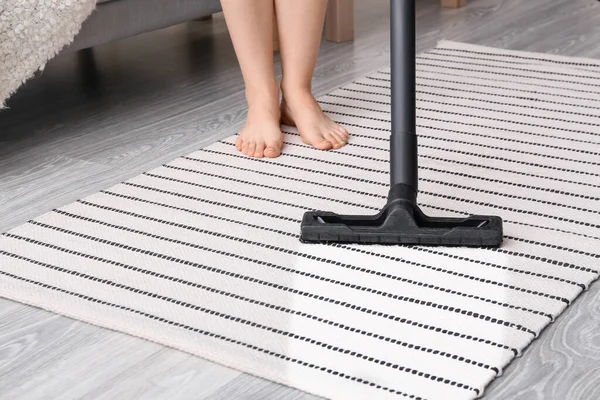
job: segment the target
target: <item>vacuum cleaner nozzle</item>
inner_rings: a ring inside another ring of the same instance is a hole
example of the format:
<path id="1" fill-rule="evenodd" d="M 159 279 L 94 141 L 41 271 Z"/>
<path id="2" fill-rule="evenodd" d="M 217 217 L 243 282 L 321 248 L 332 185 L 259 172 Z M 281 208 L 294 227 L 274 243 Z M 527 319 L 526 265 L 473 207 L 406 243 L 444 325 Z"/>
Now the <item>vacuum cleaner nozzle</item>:
<path id="1" fill-rule="evenodd" d="M 306 212 L 302 221 L 300 240 L 305 243 L 340 243 L 394 245 L 407 245 L 489 247 L 499 247 L 503 239 L 502 218 L 495 216 L 480 216 L 476 215 L 464 218 L 430 217 L 424 214 L 416 203 L 416 193 L 408 186 L 400 184 L 391 187 L 387 203 L 377 215 L 340 215 L 330 212 Z"/>

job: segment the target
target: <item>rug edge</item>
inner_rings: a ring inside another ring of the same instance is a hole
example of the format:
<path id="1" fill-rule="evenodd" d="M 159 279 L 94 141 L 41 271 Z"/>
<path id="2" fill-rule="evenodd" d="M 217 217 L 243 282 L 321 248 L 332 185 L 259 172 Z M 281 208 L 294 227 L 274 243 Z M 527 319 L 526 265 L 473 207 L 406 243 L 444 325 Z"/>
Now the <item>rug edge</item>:
<path id="1" fill-rule="evenodd" d="M 176 350 L 199 358 L 207 362 L 215 364 L 238 372 L 242 374 L 253 376 L 266 381 L 276 383 L 291 389 L 299 391 L 317 397 L 321 397 L 324 395 L 304 389 L 300 389 L 291 382 L 279 376 L 274 377 L 262 374 L 253 368 L 239 365 L 229 359 L 223 359 L 216 353 L 202 352 L 195 352 L 173 344 L 164 342 L 149 336 L 135 329 L 128 328 L 124 329 L 122 326 L 113 324 L 109 321 L 101 321 L 85 316 L 81 316 L 74 312 L 60 307 L 52 307 L 52 304 L 39 302 L 33 297 L 24 293 L 5 287 L 0 294 L 0 298 L 60 316 L 67 318 L 74 322 L 78 322 L 91 325 L 106 331 L 127 335 L 156 344 L 156 345 Z"/>
<path id="2" fill-rule="evenodd" d="M 552 63 L 557 61 L 574 63 L 589 64 L 593 64 L 598 68 L 600 68 L 600 59 L 588 57 L 569 56 L 549 53 L 526 50 L 519 50 L 493 46 L 489 45 L 483 45 L 445 39 L 441 39 L 436 44 L 434 48 L 439 49 L 443 48 L 463 50 L 470 50 L 482 52 L 492 52 L 509 55 L 517 55 L 533 57 L 546 59 L 546 61 L 557 67 L 562 68 L 583 70 L 590 71 L 589 69 L 583 67 L 571 66 L 558 66 Z M 545 65 L 545 62 L 533 62 L 532 60 L 531 64 L 540 64 Z"/>

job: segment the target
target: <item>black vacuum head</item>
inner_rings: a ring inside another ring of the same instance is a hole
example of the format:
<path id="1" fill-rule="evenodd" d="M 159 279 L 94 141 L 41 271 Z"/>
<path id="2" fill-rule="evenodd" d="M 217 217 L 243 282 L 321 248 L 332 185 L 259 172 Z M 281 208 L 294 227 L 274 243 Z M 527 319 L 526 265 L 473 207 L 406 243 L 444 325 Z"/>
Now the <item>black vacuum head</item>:
<path id="1" fill-rule="evenodd" d="M 407 245 L 489 247 L 498 247 L 502 244 L 503 236 L 502 218 L 495 216 L 472 216 L 465 218 L 454 218 L 432 217 L 426 216 L 419 208 L 413 200 L 401 198 L 396 198 L 388 201 L 385 207 L 376 215 L 340 215 L 330 212 L 306 212 L 302 220 L 300 240 L 305 243 L 343 243 L 389 245 Z"/>

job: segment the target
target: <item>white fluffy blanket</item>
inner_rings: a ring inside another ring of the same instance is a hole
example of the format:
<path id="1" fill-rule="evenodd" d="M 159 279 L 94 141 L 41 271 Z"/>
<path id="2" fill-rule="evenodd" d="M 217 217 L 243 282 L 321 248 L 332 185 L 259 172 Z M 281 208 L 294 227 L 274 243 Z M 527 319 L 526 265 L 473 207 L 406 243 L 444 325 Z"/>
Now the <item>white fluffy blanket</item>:
<path id="1" fill-rule="evenodd" d="M 97 0 L 0 0 L 0 109 L 4 107 L 6 99 L 14 93 L 24 82 L 30 78 L 39 70 L 65 46 L 71 43 L 83 23 L 89 16 L 95 8 Z"/>

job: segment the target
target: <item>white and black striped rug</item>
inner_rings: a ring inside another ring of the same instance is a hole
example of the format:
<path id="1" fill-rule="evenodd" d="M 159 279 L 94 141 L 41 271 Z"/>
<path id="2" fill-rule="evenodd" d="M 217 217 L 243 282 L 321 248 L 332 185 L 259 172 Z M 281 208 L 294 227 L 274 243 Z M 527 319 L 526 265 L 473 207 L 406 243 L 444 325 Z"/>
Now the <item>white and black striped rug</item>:
<path id="1" fill-rule="evenodd" d="M 420 139 L 420 205 L 431 215 L 495 214 L 504 217 L 506 241 L 501 249 L 371 247 L 300 244 L 298 237 L 301 215 L 308 209 L 371 214 L 383 207 L 388 187 L 389 71 L 379 71 L 320 98 L 323 108 L 352 132 L 351 144 L 337 152 L 320 152 L 303 145 L 296 133 L 288 128 L 284 155 L 275 160 L 253 160 L 237 154 L 232 137 L 21 225 L 0 238 L 0 295 L 95 324 L 159 342 L 259 376 L 332 399 L 470 399 L 482 395 L 486 386 L 598 276 L 600 249 L 600 61 L 515 52 L 442 41 L 438 47 L 418 57 L 418 132 Z"/>

